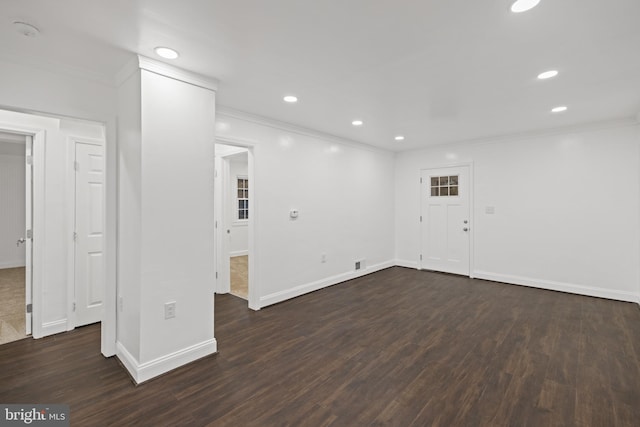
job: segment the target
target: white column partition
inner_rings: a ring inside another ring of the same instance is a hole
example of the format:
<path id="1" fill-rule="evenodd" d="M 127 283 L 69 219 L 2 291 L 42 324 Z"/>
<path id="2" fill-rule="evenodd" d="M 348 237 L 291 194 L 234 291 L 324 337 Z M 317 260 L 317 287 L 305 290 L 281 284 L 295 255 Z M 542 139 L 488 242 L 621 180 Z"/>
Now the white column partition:
<path id="1" fill-rule="evenodd" d="M 118 291 L 118 333 L 117 354 L 136 382 L 142 382 L 182 365 L 217 351 L 214 335 L 213 301 L 214 289 L 214 210 L 213 187 L 214 179 L 215 99 L 216 81 L 138 56 L 119 76 L 119 128 Z"/>

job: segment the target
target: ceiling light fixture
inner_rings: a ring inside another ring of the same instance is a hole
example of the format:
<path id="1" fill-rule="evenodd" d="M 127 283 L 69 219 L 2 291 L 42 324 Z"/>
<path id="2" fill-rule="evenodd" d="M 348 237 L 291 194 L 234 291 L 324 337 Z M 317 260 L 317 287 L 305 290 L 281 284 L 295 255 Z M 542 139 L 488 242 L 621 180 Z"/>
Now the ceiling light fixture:
<path id="1" fill-rule="evenodd" d="M 400 136 L 396 136 L 394 139 L 397 141 L 402 141 L 406 138 L 404 136 L 398 135 Z"/>
<path id="2" fill-rule="evenodd" d="M 173 49 L 166 47 L 157 47 L 154 49 L 156 54 L 161 57 L 167 59 L 175 59 L 179 57 L 179 55 L 177 51 Z"/>
<path id="3" fill-rule="evenodd" d="M 290 95 L 286 95 L 288 96 L 284 96 L 283 100 L 288 103 L 295 103 L 299 100 L 298 99 L 296 96 Z"/>
<path id="4" fill-rule="evenodd" d="M 527 11 L 535 7 L 539 4 L 540 0 L 515 0 L 514 2 L 513 0 L 511 7 L 511 11 L 515 13 L 519 13 Z"/>
<path id="5" fill-rule="evenodd" d="M 554 108 L 550 111 L 553 113 L 558 113 L 566 111 L 569 108 L 566 106 L 559 106 Z"/>
<path id="6" fill-rule="evenodd" d="M 540 73 L 537 77 L 538 79 L 543 80 L 547 79 L 552 78 L 558 75 L 558 71 L 556 70 L 550 70 Z"/>
<path id="7" fill-rule="evenodd" d="M 31 24 L 19 21 L 15 21 L 13 24 L 17 31 L 21 34 L 28 37 L 36 37 L 40 34 L 40 30 L 38 28 Z"/>
<path id="8" fill-rule="evenodd" d="M 361 120 L 354 120 L 353 122 L 352 120 L 352 125 L 355 126 L 361 126 L 363 125 L 363 121 Z"/>

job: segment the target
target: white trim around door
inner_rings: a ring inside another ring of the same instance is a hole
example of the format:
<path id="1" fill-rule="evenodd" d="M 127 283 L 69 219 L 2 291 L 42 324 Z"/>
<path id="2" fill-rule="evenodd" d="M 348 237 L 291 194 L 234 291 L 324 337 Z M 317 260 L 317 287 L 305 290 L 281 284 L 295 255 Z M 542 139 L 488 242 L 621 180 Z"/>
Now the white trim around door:
<path id="1" fill-rule="evenodd" d="M 229 137 L 216 136 L 215 144 L 217 143 L 245 148 L 248 150 L 248 176 L 250 184 L 249 187 L 249 200 L 251 200 L 251 210 L 248 221 L 248 251 L 250 255 L 248 262 L 248 307 L 253 310 L 260 310 L 261 306 L 260 299 L 260 284 L 259 279 L 256 273 L 259 260 L 256 248 L 256 241 L 258 240 L 259 232 L 256 219 L 259 214 L 259 206 L 256 195 L 259 191 L 259 177 L 256 177 L 255 169 L 256 157 L 255 150 L 256 142 Z M 215 233 L 216 246 L 220 237 L 220 232 L 225 229 L 218 226 Z"/>
<path id="2" fill-rule="evenodd" d="M 420 242 L 420 255 L 418 264 L 420 269 L 430 270 L 456 274 L 472 277 L 473 267 L 473 234 L 475 228 L 473 214 L 473 165 L 469 163 L 460 163 L 420 169 L 420 224 L 419 228 Z"/>

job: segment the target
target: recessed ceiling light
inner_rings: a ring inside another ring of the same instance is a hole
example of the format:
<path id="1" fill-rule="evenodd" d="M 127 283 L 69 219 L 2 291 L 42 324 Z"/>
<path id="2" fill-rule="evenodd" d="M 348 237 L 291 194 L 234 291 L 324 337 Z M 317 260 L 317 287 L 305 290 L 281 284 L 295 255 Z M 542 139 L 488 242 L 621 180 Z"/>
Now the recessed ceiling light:
<path id="1" fill-rule="evenodd" d="M 550 71 L 546 71 L 539 74 L 537 78 L 542 80 L 552 78 L 558 75 L 558 71 L 556 70 L 548 70 Z"/>
<path id="2" fill-rule="evenodd" d="M 19 21 L 14 21 L 13 24 L 17 31 L 21 34 L 28 37 L 35 37 L 39 35 L 40 34 L 40 30 L 38 28 L 31 24 Z"/>
<path id="3" fill-rule="evenodd" d="M 179 56 L 178 52 L 173 49 L 165 47 L 157 47 L 154 49 L 157 55 L 163 58 L 168 59 L 175 59 Z"/>
<path id="4" fill-rule="evenodd" d="M 511 7 L 511 11 L 515 13 L 519 13 L 527 11 L 533 8 L 539 4 L 540 0 L 515 0 L 514 2 L 513 0 Z"/>
<path id="5" fill-rule="evenodd" d="M 284 101 L 288 103 L 296 103 L 298 100 L 297 96 L 289 95 L 283 98 Z"/>
<path id="6" fill-rule="evenodd" d="M 354 120 L 353 122 L 352 120 L 352 125 L 355 126 L 361 126 L 363 125 L 363 121 L 361 120 Z"/>
<path id="7" fill-rule="evenodd" d="M 553 113 L 558 113 L 566 111 L 569 108 L 566 106 L 557 106 L 550 111 Z"/>
<path id="8" fill-rule="evenodd" d="M 400 136 L 396 136 L 394 139 L 397 141 L 402 141 L 406 138 L 404 136 L 398 135 Z"/>

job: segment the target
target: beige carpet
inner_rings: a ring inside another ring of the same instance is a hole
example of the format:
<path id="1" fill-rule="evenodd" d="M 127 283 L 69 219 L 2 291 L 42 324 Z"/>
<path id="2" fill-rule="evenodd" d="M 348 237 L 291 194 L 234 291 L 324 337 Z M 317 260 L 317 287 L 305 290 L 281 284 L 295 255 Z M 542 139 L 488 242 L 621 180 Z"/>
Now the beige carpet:
<path id="1" fill-rule="evenodd" d="M 18 268 L 0 269 L 0 344 L 22 339 L 26 337 L 25 318 L 25 268 Z"/>
<path id="2" fill-rule="evenodd" d="M 231 290 L 231 294 L 244 299 L 248 299 L 248 256 L 239 256 L 235 257 L 231 257 L 230 260 Z"/>

